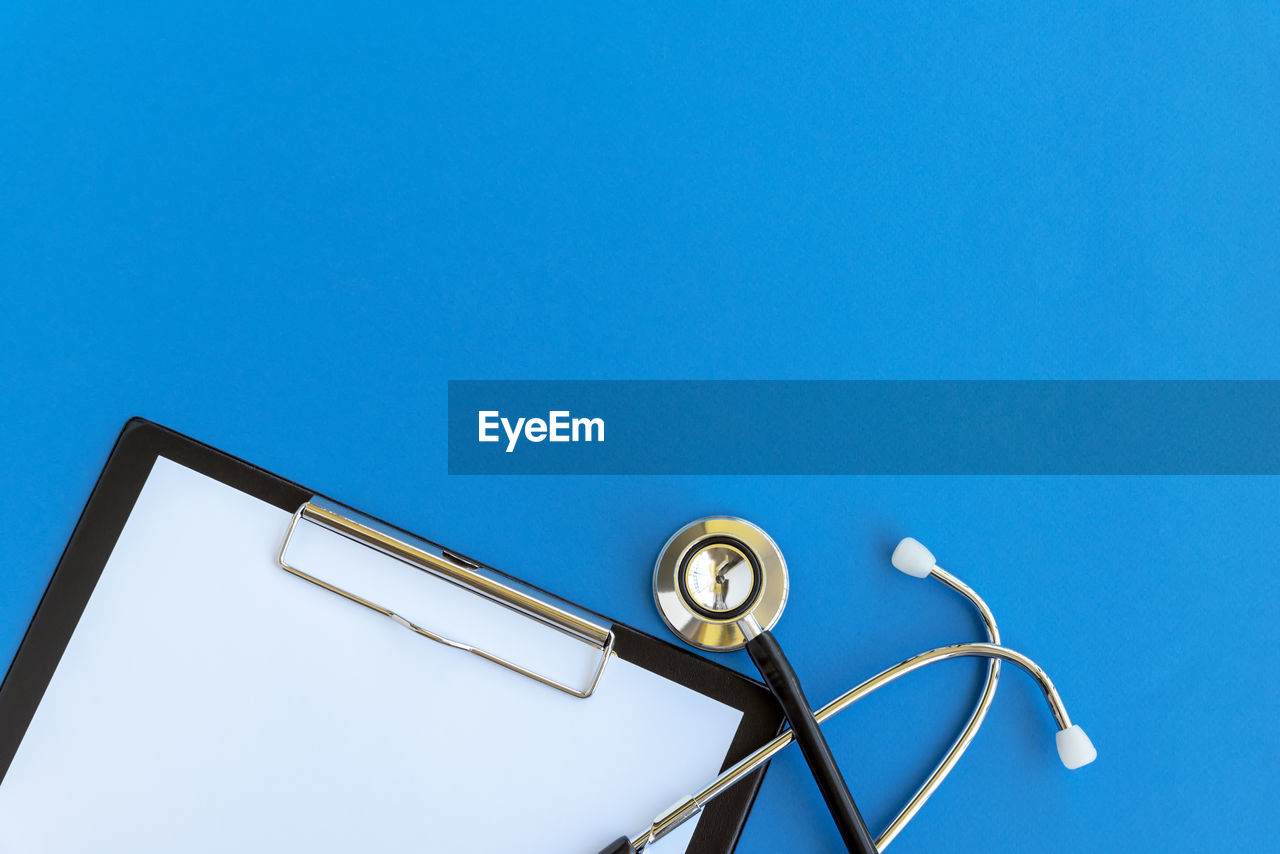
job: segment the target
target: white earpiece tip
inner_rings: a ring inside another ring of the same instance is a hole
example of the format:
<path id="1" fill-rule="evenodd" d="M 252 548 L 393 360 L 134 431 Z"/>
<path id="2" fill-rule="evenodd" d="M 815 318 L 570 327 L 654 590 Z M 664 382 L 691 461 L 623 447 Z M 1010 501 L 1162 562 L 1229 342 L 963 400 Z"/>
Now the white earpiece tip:
<path id="1" fill-rule="evenodd" d="M 909 537 L 903 539 L 897 546 L 892 554 L 891 561 L 893 566 L 904 573 L 916 577 L 923 578 L 929 576 L 936 564 L 933 554 L 918 541 Z"/>
<path id="2" fill-rule="evenodd" d="M 1093 762 L 1097 756 L 1097 751 L 1088 736 L 1079 725 L 1074 725 L 1056 733 L 1056 745 L 1061 760 L 1066 768 L 1073 770 Z"/>

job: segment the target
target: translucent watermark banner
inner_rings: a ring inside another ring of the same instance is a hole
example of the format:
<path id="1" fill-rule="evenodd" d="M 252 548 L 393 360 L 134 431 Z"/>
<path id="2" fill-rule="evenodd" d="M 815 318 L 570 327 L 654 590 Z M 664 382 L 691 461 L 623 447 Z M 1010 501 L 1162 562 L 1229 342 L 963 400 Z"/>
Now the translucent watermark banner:
<path id="1" fill-rule="evenodd" d="M 448 461 L 451 474 L 1132 475 L 1280 474 L 1280 381 L 450 381 L 448 391 Z"/>

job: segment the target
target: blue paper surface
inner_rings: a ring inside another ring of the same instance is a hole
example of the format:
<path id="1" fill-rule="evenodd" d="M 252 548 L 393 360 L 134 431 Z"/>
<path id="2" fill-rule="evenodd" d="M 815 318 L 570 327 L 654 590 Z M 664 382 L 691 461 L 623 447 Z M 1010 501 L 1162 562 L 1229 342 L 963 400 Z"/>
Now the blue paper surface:
<path id="1" fill-rule="evenodd" d="M 1024 7 L 902 5 L 651 9 L 289 5 L 148 6 L 9 5 L 0 16 L 0 513 L 0 661 L 10 660 L 120 425 L 141 414 L 661 636 L 648 585 L 653 557 L 670 532 L 695 517 L 729 512 L 764 526 L 792 564 L 792 596 L 777 632 L 816 703 L 921 648 L 978 637 L 978 623 L 952 595 L 893 572 L 886 557 L 899 536 L 914 535 L 990 600 L 1008 642 L 1039 659 L 1100 751 L 1097 763 L 1073 774 L 1057 764 L 1051 720 L 1030 683 L 1008 670 L 987 727 L 948 783 L 894 845 L 898 851 L 1274 848 L 1280 799 L 1280 684 L 1279 479 L 1272 477 L 448 476 L 446 383 L 452 379 L 1276 379 L 1280 370 L 1280 12 L 1262 4 L 1154 4 L 1088 12 L 1053 3 Z M 981 665 L 959 661 L 910 677 L 834 721 L 827 733 L 870 824 L 880 828 L 937 758 L 977 693 Z M 798 753 L 773 763 L 739 851 L 839 851 L 839 841 Z M 674 798 L 699 781 L 672 781 Z"/>

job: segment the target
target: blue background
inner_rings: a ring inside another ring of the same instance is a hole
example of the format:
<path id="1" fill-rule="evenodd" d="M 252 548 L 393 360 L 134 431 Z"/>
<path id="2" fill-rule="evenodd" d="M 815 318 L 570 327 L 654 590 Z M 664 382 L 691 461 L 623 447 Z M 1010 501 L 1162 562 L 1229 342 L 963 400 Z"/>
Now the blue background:
<path id="1" fill-rule="evenodd" d="M 449 477 L 446 472 L 447 379 L 806 378 L 1277 378 L 1280 358 L 1280 11 L 1263 3 L 1128 4 L 1104 14 L 1045 4 L 688 7 L 678 12 L 636 7 L 420 8 L 418 4 L 147 6 L 7 3 L 0 12 L 0 581 L 0 661 L 11 656 L 120 425 L 143 414 L 661 635 L 647 584 L 655 549 L 684 521 L 714 512 L 744 515 L 768 529 L 789 556 L 795 584 L 779 633 L 818 703 L 900 657 L 980 631 L 961 602 L 888 569 L 891 543 L 913 533 L 990 599 L 1009 642 L 1042 660 L 1102 753 L 1096 765 L 1071 774 L 1057 765 L 1050 721 L 1030 683 L 1011 672 L 976 746 L 895 850 L 1273 849 L 1280 793 L 1278 581 L 1280 480 L 1263 477 Z M 979 666 L 952 662 L 892 687 L 834 722 L 829 734 L 871 825 L 881 827 L 948 740 L 977 690 Z M 776 761 L 740 846 L 743 852 L 838 851 L 838 841 L 797 754 Z"/>

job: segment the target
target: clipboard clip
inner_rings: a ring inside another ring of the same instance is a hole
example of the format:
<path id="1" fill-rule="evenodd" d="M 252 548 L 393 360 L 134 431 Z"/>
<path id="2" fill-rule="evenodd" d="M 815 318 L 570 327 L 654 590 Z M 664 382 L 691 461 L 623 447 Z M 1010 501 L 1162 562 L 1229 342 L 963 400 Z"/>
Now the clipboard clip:
<path id="1" fill-rule="evenodd" d="M 594 615 L 491 569 L 323 497 L 314 496 L 294 513 L 278 555 L 277 563 L 285 571 L 387 617 L 416 634 L 449 647 L 475 655 L 577 698 L 591 697 L 613 652 L 614 634 L 611 627 L 603 626 Z M 574 687 L 475 645 L 441 635 L 402 616 L 393 609 L 308 573 L 289 561 L 289 550 L 301 523 L 314 524 L 451 583 L 552 628 L 598 650 L 598 657 L 585 687 Z"/>

